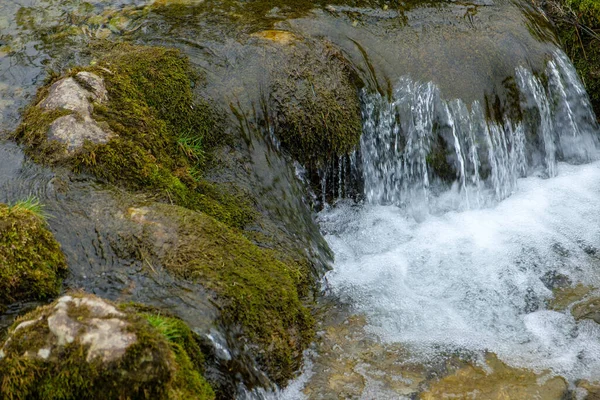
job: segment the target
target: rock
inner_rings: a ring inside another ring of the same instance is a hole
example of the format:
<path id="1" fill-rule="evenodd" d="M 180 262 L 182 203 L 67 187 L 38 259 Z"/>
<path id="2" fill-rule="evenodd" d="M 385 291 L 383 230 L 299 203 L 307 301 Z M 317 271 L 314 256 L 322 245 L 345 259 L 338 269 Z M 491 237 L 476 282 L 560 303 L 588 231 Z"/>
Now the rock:
<path id="1" fill-rule="evenodd" d="M 102 103 L 108 100 L 106 87 L 102 78 L 95 74 L 85 71 L 83 71 L 76 74 L 75 79 L 80 82 L 81 85 L 87 86 L 88 92 L 93 95 L 92 99 L 97 102 Z"/>
<path id="2" fill-rule="evenodd" d="M 86 115 L 90 114 L 92 110 L 91 105 L 89 100 L 91 93 L 79 85 L 74 78 L 65 78 L 56 82 L 50 87 L 48 95 L 39 105 L 42 108 L 49 110 L 69 110 Z"/>
<path id="3" fill-rule="evenodd" d="M 6 377 L 2 385 L 3 393 L 9 393 L 16 398 L 48 398 L 44 395 L 51 390 L 55 398 L 102 398 L 106 399 L 139 398 L 174 399 L 187 398 L 214 399 L 214 394 L 200 373 L 201 366 L 192 360 L 204 360 L 198 346 L 194 346 L 191 332 L 181 321 L 156 315 L 140 314 L 131 308 L 121 309 L 107 301 L 91 295 L 75 294 L 62 297 L 50 305 L 39 308 L 15 323 L 0 351 L 0 376 Z"/>
<path id="4" fill-rule="evenodd" d="M 58 118 L 51 123 L 47 135 L 48 141 L 56 141 L 66 145 L 66 153 L 69 154 L 82 147 L 86 141 L 94 143 L 106 143 L 116 135 L 108 129 L 102 127 L 92 118 L 93 102 L 102 103 L 107 101 L 107 91 L 102 78 L 95 74 L 88 72 L 79 72 L 75 76 L 64 78 L 54 83 L 50 88 L 47 96 L 39 103 L 39 107 L 48 111 L 56 111 L 63 110 L 72 111 L 72 113 Z"/>
<path id="5" fill-rule="evenodd" d="M 547 300 L 547 308 L 557 311 L 562 311 L 568 308 L 572 304 L 581 300 L 587 296 L 594 288 L 590 286 L 586 286 L 581 284 L 574 286 L 558 287 L 553 289 L 554 298 Z"/>
<path id="6" fill-rule="evenodd" d="M 571 313 L 576 320 L 590 319 L 600 324 L 600 297 L 593 297 L 582 302 L 576 304 L 571 308 Z"/>
<path id="7" fill-rule="evenodd" d="M 72 114 L 60 117 L 51 123 L 48 133 L 48 140 L 54 140 L 66 144 L 68 153 L 82 147 L 86 141 L 97 143 L 105 143 L 113 136 L 108 131 L 103 129 L 88 115 L 81 116 Z"/>
<path id="8" fill-rule="evenodd" d="M 600 400 L 600 382 L 596 381 L 597 382 L 590 382 L 586 380 L 581 380 L 576 382 L 577 391 L 578 397 L 576 398 L 581 398 L 587 400 Z"/>
<path id="9" fill-rule="evenodd" d="M 532 399 L 559 400 L 565 398 L 567 391 L 567 382 L 562 378 L 549 375 L 539 375 L 527 369 L 512 368 L 501 362 L 495 355 L 490 354 L 487 358 L 485 367 L 470 365 L 460 369 L 453 374 L 445 377 L 431 384 L 428 391 L 421 394 L 420 399 L 429 400 L 444 398 L 479 399 Z"/>
<path id="10" fill-rule="evenodd" d="M 11 206 L 0 204 L 0 311 L 6 306 L 19 301 L 36 300 L 44 300 L 58 295 L 61 287 L 61 278 L 67 273 L 67 267 L 64 255 L 59 244 L 47 227 L 42 214 L 34 209 L 35 201 L 30 200 L 17 203 Z"/>

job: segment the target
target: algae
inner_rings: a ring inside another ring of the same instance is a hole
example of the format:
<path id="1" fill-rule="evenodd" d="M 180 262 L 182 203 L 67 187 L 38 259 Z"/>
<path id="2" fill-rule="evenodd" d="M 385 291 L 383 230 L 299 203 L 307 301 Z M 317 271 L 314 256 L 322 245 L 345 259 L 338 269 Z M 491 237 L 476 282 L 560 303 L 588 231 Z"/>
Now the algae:
<path id="1" fill-rule="evenodd" d="M 0 311 L 5 306 L 11 303 L 24 300 L 44 300 L 59 295 L 62 283 L 62 277 L 67 273 L 67 265 L 59 244 L 48 229 L 42 212 L 34 201 L 25 201 L 11 206 L 0 204 Z"/>

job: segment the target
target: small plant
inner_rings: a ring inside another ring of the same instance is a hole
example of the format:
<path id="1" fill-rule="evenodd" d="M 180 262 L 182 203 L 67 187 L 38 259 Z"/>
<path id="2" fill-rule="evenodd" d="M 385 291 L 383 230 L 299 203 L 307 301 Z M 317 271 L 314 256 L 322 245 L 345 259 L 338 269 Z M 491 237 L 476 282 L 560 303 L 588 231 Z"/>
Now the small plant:
<path id="1" fill-rule="evenodd" d="M 177 320 L 173 318 L 166 317 L 159 314 L 144 314 L 145 317 L 152 327 L 159 331 L 170 343 L 176 343 L 183 336 Z"/>
<path id="2" fill-rule="evenodd" d="M 26 210 L 30 212 L 39 218 L 43 220 L 47 220 L 50 216 L 44 211 L 44 206 L 37 197 L 30 195 L 25 199 L 17 202 L 10 206 L 10 211 L 22 210 Z"/>
<path id="3" fill-rule="evenodd" d="M 189 133 L 181 136 L 177 141 L 178 145 L 180 149 L 188 159 L 198 162 L 203 161 L 204 154 L 202 146 L 202 140 L 201 136 L 195 136 Z"/>

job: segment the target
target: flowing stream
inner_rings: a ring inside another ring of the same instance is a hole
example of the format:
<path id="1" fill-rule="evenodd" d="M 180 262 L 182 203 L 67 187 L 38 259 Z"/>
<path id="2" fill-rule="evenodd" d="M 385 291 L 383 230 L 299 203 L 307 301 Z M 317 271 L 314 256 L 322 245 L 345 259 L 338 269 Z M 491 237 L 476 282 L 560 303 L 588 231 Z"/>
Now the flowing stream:
<path id="1" fill-rule="evenodd" d="M 351 307 L 351 313 L 366 315 L 365 331 L 384 343 L 402 345 L 423 362 L 450 352 L 493 353 L 510 366 L 528 368 L 539 372 L 548 370 L 569 380 L 600 378 L 600 326 L 592 321 L 576 322 L 568 311 L 556 311 L 547 306 L 558 280 L 598 287 L 600 274 L 600 163 L 598 159 L 598 127 L 585 92 L 568 58 L 558 50 L 547 64 L 544 80 L 519 66 L 514 72 L 522 113 L 518 121 L 507 116 L 499 121 L 487 121 L 482 105 L 476 101 L 469 105 L 458 99 L 446 101 L 435 84 L 402 79 L 397 84 L 391 100 L 376 94 L 363 94 L 364 131 L 356 169 L 361 170 L 364 182 L 364 202 L 358 203 L 343 198 L 319 214 L 321 226 L 336 258 L 334 268 L 326 278 L 330 290 Z M 427 158 L 439 137 L 445 137 L 447 158 L 457 177 L 452 185 L 444 184 L 432 171 Z M 303 398 L 313 372 L 309 370 L 283 394 L 283 398 Z M 364 398 L 380 398 L 376 391 Z"/>

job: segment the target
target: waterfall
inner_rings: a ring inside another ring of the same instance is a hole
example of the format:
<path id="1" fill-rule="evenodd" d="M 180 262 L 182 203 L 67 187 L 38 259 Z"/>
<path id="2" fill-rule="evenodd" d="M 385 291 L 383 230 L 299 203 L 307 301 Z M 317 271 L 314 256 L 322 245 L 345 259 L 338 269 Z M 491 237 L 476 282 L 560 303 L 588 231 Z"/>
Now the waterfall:
<path id="1" fill-rule="evenodd" d="M 557 160 L 578 163 L 588 162 L 598 157 L 598 127 L 586 93 L 573 67 L 564 53 L 557 51 L 549 62 L 543 76 L 538 76 L 524 67 L 516 67 L 515 77 L 518 88 L 521 118 L 516 120 L 504 115 L 500 120 L 489 120 L 483 107 L 478 100 L 469 105 L 458 99 L 446 101 L 436 84 L 415 82 L 405 77 L 397 85 L 390 100 L 377 93 L 363 92 L 363 134 L 360 145 L 364 183 L 364 191 L 367 202 L 378 204 L 406 204 L 412 201 L 427 201 L 444 186 L 441 181 L 451 178 L 461 196 L 463 208 L 478 207 L 492 199 L 497 202 L 511 195 L 516 189 L 517 179 L 532 174 L 553 178 L 557 172 Z"/>
<path id="2" fill-rule="evenodd" d="M 385 343 L 399 343 L 426 361 L 446 352 L 492 352 L 509 365 L 530 368 L 537 371 L 550 370 L 569 379 L 600 379 L 600 325 L 590 321 L 576 322 L 569 311 L 550 308 L 557 280 L 568 284 L 599 287 L 600 221 L 600 192 L 599 129 L 586 93 L 567 57 L 557 50 L 541 75 L 519 65 L 514 72 L 517 111 L 491 117 L 486 105 L 474 100 L 470 105 L 459 99 L 446 100 L 437 85 L 401 78 L 389 98 L 376 93 L 362 92 L 364 132 L 356 158 L 364 180 L 364 202 L 342 201 L 318 214 L 321 226 L 336 258 L 334 269 L 326 276 L 332 292 L 368 320 L 367 333 L 376 335 Z"/>

